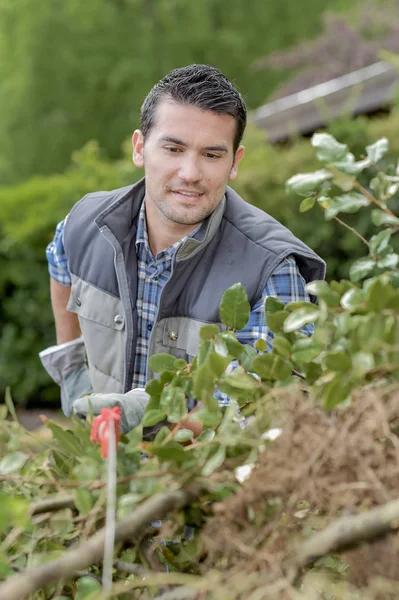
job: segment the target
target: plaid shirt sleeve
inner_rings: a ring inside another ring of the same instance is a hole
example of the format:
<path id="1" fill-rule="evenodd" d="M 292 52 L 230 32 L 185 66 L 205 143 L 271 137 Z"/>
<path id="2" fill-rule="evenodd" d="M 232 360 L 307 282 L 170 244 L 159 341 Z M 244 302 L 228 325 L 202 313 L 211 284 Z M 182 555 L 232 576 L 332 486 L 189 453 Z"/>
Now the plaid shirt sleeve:
<path id="1" fill-rule="evenodd" d="M 311 301 L 305 288 L 306 283 L 299 271 L 294 258 L 290 256 L 283 260 L 267 281 L 262 297 L 251 310 L 250 318 L 246 326 L 243 330 L 237 331 L 237 339 L 243 344 L 248 344 L 253 346 L 258 339 L 262 338 L 266 341 L 267 347 L 267 351 L 271 352 L 273 345 L 274 334 L 267 326 L 264 307 L 267 297 L 271 296 L 279 299 L 285 304 L 296 301 Z M 214 395 L 218 400 L 220 406 L 227 406 L 230 402 L 229 397 L 225 394 L 218 391 Z M 302 328 L 303 332 L 308 335 L 312 334 L 314 328 L 312 324 Z M 233 369 L 237 366 L 237 361 L 234 361 L 230 364 Z"/>
<path id="2" fill-rule="evenodd" d="M 52 278 L 62 285 L 67 286 L 71 286 L 71 279 L 67 259 L 64 248 L 64 230 L 67 219 L 67 217 L 57 225 L 53 240 L 49 243 L 46 249 L 46 253 L 48 264 L 49 273 Z"/>
<path id="3" fill-rule="evenodd" d="M 253 308 L 248 323 L 244 329 L 237 332 L 237 339 L 243 344 L 248 344 L 253 345 L 258 339 L 262 338 L 266 341 L 268 352 L 272 349 L 274 335 L 267 326 L 264 307 L 267 297 L 271 296 L 280 299 L 284 304 L 297 301 L 310 301 L 310 297 L 305 288 L 306 283 L 299 271 L 294 258 L 289 256 L 280 264 L 268 280 L 262 297 Z M 310 335 L 313 333 L 313 325 L 308 325 L 301 329 L 305 334 Z"/>

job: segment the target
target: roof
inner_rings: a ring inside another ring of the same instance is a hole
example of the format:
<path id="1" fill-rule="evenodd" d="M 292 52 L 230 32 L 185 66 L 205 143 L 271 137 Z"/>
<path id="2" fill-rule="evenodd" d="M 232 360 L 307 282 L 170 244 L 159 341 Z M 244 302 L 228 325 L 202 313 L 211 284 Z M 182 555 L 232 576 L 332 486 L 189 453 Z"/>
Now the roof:
<path id="1" fill-rule="evenodd" d="M 392 102 L 399 79 L 399 75 L 396 67 L 381 61 L 299 92 L 271 102 L 260 107 L 249 115 L 249 122 L 253 123 L 258 127 L 266 130 L 268 141 L 281 141 L 299 134 L 311 133 L 331 119 L 347 114 L 362 114 L 372 112 Z"/>

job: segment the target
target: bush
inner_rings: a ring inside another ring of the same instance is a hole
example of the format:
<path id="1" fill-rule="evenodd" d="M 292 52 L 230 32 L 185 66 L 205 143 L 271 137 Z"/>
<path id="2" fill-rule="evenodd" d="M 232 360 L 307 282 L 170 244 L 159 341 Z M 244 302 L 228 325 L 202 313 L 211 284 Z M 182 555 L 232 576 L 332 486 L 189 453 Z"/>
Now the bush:
<path id="1" fill-rule="evenodd" d="M 122 186 L 141 177 L 133 168 L 126 169 L 127 161 L 112 163 L 102 160 L 97 143 L 90 143 L 81 151 L 74 154 L 72 166 L 63 174 L 46 177 L 37 177 L 17 186 L 0 189 L 0 387 L 0 395 L 4 396 L 6 386 L 10 386 L 17 404 L 31 400 L 36 403 L 59 398 L 59 389 L 51 383 L 38 358 L 39 351 L 54 343 L 54 327 L 49 295 L 49 278 L 44 248 L 52 239 L 56 223 L 64 218 L 75 202 L 87 193 L 96 189 L 111 189 Z"/>

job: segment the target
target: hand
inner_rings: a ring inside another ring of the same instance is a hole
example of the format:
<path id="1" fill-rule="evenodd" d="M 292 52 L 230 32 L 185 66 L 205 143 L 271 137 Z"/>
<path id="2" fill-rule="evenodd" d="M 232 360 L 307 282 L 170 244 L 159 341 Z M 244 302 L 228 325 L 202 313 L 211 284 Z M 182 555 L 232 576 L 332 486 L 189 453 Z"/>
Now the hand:
<path id="1" fill-rule="evenodd" d="M 125 394 L 112 393 L 106 394 L 101 394 L 97 393 L 82 397 L 74 401 L 73 406 L 73 412 L 82 418 L 86 417 L 90 410 L 90 404 L 91 404 L 94 417 L 100 413 L 102 408 L 112 408 L 119 405 L 121 411 L 120 432 L 124 434 L 139 425 L 144 415 L 149 397 L 143 388 L 136 388 Z"/>

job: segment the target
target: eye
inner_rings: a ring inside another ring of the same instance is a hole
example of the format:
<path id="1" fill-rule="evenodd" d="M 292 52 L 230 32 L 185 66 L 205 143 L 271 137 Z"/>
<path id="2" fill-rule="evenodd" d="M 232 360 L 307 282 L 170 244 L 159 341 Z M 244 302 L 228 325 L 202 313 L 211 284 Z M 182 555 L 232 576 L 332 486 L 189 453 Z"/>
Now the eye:
<path id="1" fill-rule="evenodd" d="M 212 153 L 206 153 L 205 156 L 210 159 L 212 160 L 216 160 L 216 159 L 220 158 L 220 155 Z"/>
<path id="2" fill-rule="evenodd" d="M 167 152 L 172 153 L 176 153 L 176 154 L 182 151 L 181 149 L 175 146 L 167 146 L 165 147 L 164 147 Z"/>

